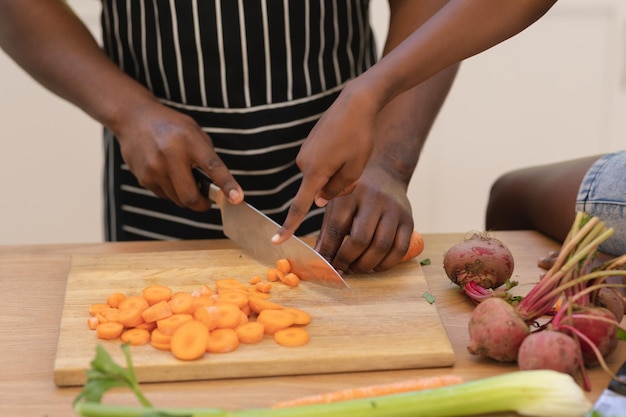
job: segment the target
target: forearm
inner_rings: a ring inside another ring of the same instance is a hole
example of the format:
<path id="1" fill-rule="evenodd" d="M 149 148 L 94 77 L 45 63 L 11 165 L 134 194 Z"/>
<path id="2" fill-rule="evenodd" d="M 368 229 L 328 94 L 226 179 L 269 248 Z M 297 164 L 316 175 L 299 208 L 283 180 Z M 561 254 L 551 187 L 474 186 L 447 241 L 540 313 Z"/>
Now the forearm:
<path id="1" fill-rule="evenodd" d="M 367 90 L 367 96 L 373 100 L 382 108 L 398 95 L 423 82 L 444 69 L 463 60 L 490 48 L 522 31 L 546 13 L 556 0 L 450 0 L 436 13 L 355 82 L 360 86 L 351 86 L 360 90 Z"/>
<path id="2" fill-rule="evenodd" d="M 114 129 L 128 113 L 128 109 L 137 109 L 140 104 L 154 100 L 149 92 L 117 68 L 102 51 L 85 26 L 64 1 L 55 0 L 41 0 L 34 2 L 23 0 L 0 0 L 0 45 L 12 59 L 47 89 L 79 107 L 99 122 Z"/>

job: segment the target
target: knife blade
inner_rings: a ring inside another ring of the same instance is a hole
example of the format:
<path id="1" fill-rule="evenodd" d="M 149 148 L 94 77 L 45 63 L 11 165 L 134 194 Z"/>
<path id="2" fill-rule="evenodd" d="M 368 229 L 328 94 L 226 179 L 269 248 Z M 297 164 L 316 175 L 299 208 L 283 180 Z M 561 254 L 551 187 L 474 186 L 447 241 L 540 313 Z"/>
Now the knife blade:
<path id="1" fill-rule="evenodd" d="M 196 166 L 192 171 L 200 192 L 208 197 L 219 206 L 221 214 L 224 234 L 242 247 L 260 262 L 268 265 L 274 265 L 276 260 L 284 258 L 290 260 L 291 270 L 303 280 L 333 288 L 350 288 L 335 268 L 313 248 L 295 236 L 278 245 L 271 243 L 271 238 L 281 226 L 248 203 L 231 204 L 221 191 L 207 174 Z"/>
<path id="2" fill-rule="evenodd" d="M 604 390 L 592 409 L 586 417 L 626 417 L 626 362 L 625 362 L 617 372 L 617 378 L 611 380 L 607 388 Z"/>

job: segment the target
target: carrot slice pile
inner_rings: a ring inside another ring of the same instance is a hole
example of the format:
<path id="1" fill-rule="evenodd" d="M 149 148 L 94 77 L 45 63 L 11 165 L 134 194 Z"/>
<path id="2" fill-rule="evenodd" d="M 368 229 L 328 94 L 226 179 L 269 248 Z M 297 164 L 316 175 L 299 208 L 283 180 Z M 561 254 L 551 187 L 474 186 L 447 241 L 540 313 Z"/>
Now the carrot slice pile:
<path id="1" fill-rule="evenodd" d="M 309 335 L 304 327 L 311 322 L 311 316 L 303 310 L 293 307 L 287 307 L 270 299 L 273 285 L 284 285 L 291 288 L 299 285 L 299 277 L 291 271 L 291 266 L 287 258 L 276 261 L 276 266 L 268 269 L 265 275 L 255 275 L 246 282 L 230 277 L 216 280 L 213 285 L 205 284 L 192 291 L 175 291 L 169 286 L 153 284 L 147 286 L 138 294 L 111 293 L 104 302 L 92 303 L 89 308 L 88 328 L 95 331 L 97 337 L 106 340 L 120 340 L 133 346 L 150 345 L 157 350 L 168 351 L 179 360 L 190 361 L 200 359 L 206 354 L 221 354 L 237 350 L 241 344 L 250 345 L 272 340 L 282 346 L 301 346 L 309 342 Z"/>

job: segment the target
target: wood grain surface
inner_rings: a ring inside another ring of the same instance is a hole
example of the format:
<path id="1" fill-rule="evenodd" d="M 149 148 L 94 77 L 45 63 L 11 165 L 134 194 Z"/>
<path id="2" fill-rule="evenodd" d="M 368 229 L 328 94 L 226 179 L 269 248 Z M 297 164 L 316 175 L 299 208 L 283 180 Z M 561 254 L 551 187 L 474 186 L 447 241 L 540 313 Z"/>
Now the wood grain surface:
<path id="1" fill-rule="evenodd" d="M 313 319 L 308 328 L 312 340 L 305 347 L 289 348 L 278 346 L 269 335 L 259 344 L 241 346 L 237 351 L 226 354 L 207 354 L 203 359 L 188 362 L 176 360 L 171 354 L 146 346 L 132 347 L 132 356 L 139 380 L 145 382 L 222 379 L 267 376 L 319 374 L 345 372 L 446 367 L 454 365 L 455 355 L 439 315 L 436 304 L 429 304 L 423 297 L 429 289 L 418 261 L 410 261 L 386 272 L 369 275 L 352 275 L 347 278 L 350 290 L 332 289 L 306 282 L 295 288 L 275 284 L 271 299 L 286 306 L 296 306 L 309 312 Z M 102 344 L 117 361 L 124 362 L 119 341 L 101 341 L 86 325 L 89 304 L 104 301 L 110 293 L 118 291 L 128 294 L 140 293 L 141 289 L 150 284 L 170 285 L 174 290 L 192 291 L 221 278 L 235 277 L 246 283 L 251 276 L 265 273 L 266 268 L 237 249 L 208 250 L 73 256 L 67 282 L 54 368 L 54 381 L 57 386 L 70 386 L 82 384 L 98 343 Z"/>

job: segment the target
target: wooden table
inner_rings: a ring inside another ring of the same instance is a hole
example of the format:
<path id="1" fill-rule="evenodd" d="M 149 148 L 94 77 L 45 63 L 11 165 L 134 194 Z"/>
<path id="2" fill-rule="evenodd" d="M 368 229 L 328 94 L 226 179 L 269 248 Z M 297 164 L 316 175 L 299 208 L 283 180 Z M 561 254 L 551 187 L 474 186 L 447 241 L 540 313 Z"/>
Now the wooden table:
<path id="1" fill-rule="evenodd" d="M 235 247 L 230 241 L 179 241 L 175 242 L 143 242 L 14 246 L 0 246 L 0 293 L 3 299 L 0 314 L 0 415 L 16 417 L 24 416 L 53 417 L 74 415 L 71 405 L 80 388 L 57 388 L 53 382 L 53 367 L 70 259 L 72 255 L 126 253 L 213 249 Z M 447 373 L 455 373 L 469 380 L 516 370 L 515 365 L 497 363 L 472 356 L 466 350 L 468 339 L 467 324 L 473 305 L 449 281 L 442 270 L 442 257 L 446 249 L 463 239 L 464 234 L 425 234 L 426 250 L 419 258 L 430 258 L 431 264 L 423 268 L 427 280 L 456 353 L 456 363 L 454 368 L 316 375 L 191 382 L 144 384 L 143 390 L 156 406 L 205 406 L 229 408 L 266 407 L 277 401 L 339 388 Z M 537 265 L 537 259 L 558 247 L 556 243 L 534 232 L 500 232 L 493 234 L 509 247 L 515 258 L 514 278 L 520 281 L 522 289 L 536 281 L 542 271 Z M 593 388 L 587 395 L 591 401 L 595 401 L 610 379 L 600 368 L 590 371 Z M 135 405 L 135 398 L 125 391 L 109 393 L 106 397 L 108 403 Z M 615 370 L 626 357 L 626 344 L 620 342 L 620 346 L 607 362 Z"/>

